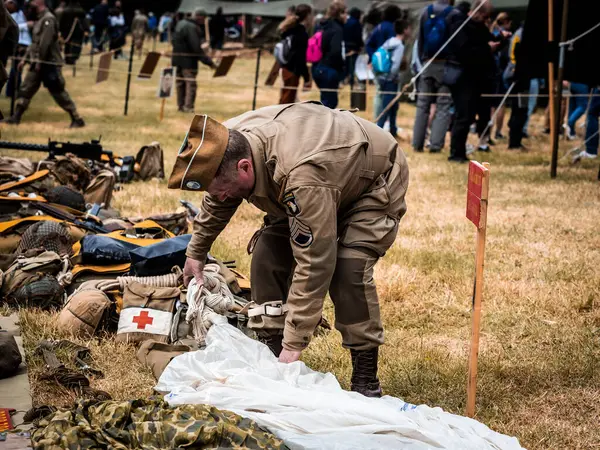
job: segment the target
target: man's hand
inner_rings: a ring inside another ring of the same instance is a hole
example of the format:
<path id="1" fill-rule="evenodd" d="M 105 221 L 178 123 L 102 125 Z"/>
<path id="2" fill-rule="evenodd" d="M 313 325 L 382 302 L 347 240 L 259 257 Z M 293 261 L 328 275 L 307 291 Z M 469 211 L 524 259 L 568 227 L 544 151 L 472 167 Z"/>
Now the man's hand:
<path id="1" fill-rule="evenodd" d="M 288 350 L 284 348 L 281 352 L 279 358 L 279 362 L 286 363 L 290 363 L 298 361 L 300 357 L 301 353 L 301 351 L 296 351 Z"/>
<path id="2" fill-rule="evenodd" d="M 184 284 L 187 288 L 192 279 L 196 279 L 197 286 L 203 286 L 203 275 L 204 263 L 200 261 L 188 257 L 186 260 L 183 273 L 184 277 Z"/>
<path id="3" fill-rule="evenodd" d="M 494 52 L 499 48 L 500 42 L 491 41 L 488 43 L 493 53 Z"/>

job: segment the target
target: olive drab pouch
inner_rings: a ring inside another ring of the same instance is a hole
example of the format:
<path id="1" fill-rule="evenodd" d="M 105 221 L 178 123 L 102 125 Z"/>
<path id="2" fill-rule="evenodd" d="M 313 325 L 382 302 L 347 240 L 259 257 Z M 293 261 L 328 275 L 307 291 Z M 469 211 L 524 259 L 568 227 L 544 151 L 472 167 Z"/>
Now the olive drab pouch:
<path id="1" fill-rule="evenodd" d="M 116 340 L 120 342 L 142 342 L 150 339 L 165 343 L 169 341 L 176 302 L 182 293 L 178 288 L 160 288 L 143 285 L 137 282 L 129 282 L 124 290 L 123 307 L 120 314 Z"/>
<path id="2" fill-rule="evenodd" d="M 93 336 L 107 316 L 111 305 L 111 301 L 105 293 L 98 289 L 83 287 L 71 296 L 57 319 L 57 324 L 60 329 L 67 332 L 72 333 L 80 337 L 89 337 Z"/>
<path id="3" fill-rule="evenodd" d="M 116 176 L 114 172 L 107 169 L 103 169 L 95 176 L 87 187 L 84 192 L 84 196 L 86 204 L 98 204 L 106 206 L 104 207 L 109 207 L 112 199 L 114 187 L 116 182 Z"/>
<path id="4" fill-rule="evenodd" d="M 162 373 L 173 358 L 191 350 L 190 346 L 184 345 L 174 345 L 150 340 L 146 340 L 140 347 L 137 353 L 138 360 L 152 370 L 153 374 L 158 381 Z"/>
<path id="5" fill-rule="evenodd" d="M 163 150 L 158 142 L 152 142 L 150 145 L 142 147 L 137 154 L 135 160 L 135 169 L 136 178 L 143 180 L 148 180 L 152 178 L 157 178 L 164 179 L 164 163 Z"/>
<path id="6" fill-rule="evenodd" d="M 129 218 L 130 221 L 136 224 L 139 222 L 150 220 L 158 224 L 163 228 L 176 235 L 180 235 L 188 233 L 187 212 L 184 211 L 180 212 L 163 214 L 158 214 L 147 217 L 143 219 L 141 218 Z"/>

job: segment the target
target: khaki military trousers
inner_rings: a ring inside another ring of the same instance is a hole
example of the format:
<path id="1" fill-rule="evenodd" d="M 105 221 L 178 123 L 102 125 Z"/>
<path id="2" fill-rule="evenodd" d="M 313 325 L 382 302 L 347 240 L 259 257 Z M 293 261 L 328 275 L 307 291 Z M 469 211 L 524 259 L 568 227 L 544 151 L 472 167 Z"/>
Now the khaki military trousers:
<path id="1" fill-rule="evenodd" d="M 31 100 L 43 84 L 48 90 L 57 104 L 67 112 L 75 119 L 79 117 L 74 103 L 65 89 L 65 82 L 59 66 L 47 65 L 44 64 L 39 71 L 36 71 L 32 65 L 20 87 L 16 104 L 21 108 L 23 112 L 28 108 Z"/>
<path id="2" fill-rule="evenodd" d="M 179 111 L 183 111 L 190 112 L 194 110 L 197 88 L 196 78 L 199 71 L 192 69 L 184 69 L 178 68 L 177 73 L 177 79 L 176 83 L 178 107 Z"/>
<path id="3" fill-rule="evenodd" d="M 378 296 L 373 278 L 373 269 L 379 257 L 374 251 L 364 247 L 349 248 L 339 244 L 335 271 L 328 291 L 335 307 L 335 327 L 341 333 L 344 348 L 358 350 L 367 350 L 383 345 L 383 328 L 380 316 Z M 295 262 L 290 242 L 290 232 L 287 219 L 271 223 L 267 217 L 263 228 L 256 234 L 252 244 L 251 278 L 252 282 L 252 300 L 258 304 L 274 301 L 286 301 L 295 266 Z M 281 334 L 284 326 L 284 315 L 263 321 L 267 327 L 255 331 L 259 334 Z"/>

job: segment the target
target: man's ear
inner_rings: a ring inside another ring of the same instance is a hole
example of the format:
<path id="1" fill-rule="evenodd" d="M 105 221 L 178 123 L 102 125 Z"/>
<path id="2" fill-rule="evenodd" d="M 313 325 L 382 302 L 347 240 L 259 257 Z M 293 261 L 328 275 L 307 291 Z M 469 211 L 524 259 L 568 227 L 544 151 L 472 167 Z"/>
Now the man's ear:
<path id="1" fill-rule="evenodd" d="M 244 159 L 239 160 L 237 166 L 238 170 L 241 170 L 247 173 L 252 171 L 252 162 L 248 159 L 244 158 Z"/>

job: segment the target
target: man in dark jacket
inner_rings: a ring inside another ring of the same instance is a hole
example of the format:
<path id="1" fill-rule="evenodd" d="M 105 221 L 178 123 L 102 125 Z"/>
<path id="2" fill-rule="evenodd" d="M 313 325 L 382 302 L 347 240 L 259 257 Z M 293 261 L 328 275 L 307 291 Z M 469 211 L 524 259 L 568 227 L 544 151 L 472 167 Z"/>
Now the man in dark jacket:
<path id="1" fill-rule="evenodd" d="M 210 47 L 214 50 L 219 50 L 223 48 L 224 41 L 225 35 L 225 30 L 227 26 L 226 20 L 223 14 L 223 10 L 220 6 L 216 11 L 216 15 L 211 18 L 209 22 L 210 43 Z"/>
<path id="2" fill-rule="evenodd" d="M 470 127 L 475 118 L 479 99 L 492 80 L 496 69 L 493 53 L 501 43 L 492 35 L 485 23 L 491 16 L 493 9 L 490 0 L 480 7 L 480 5 L 487 0 L 474 0 L 468 22 L 452 41 L 450 45 L 449 58 L 458 63 L 456 80 L 450 81 L 452 97 L 456 111 L 452 130 L 450 155 L 448 159 L 453 162 L 467 162 L 466 149 L 466 143 Z M 460 27 L 461 21 L 454 21 L 451 25 L 451 34 Z"/>
<path id="3" fill-rule="evenodd" d="M 450 96 L 450 87 L 443 83 L 444 71 L 448 52 L 445 48 L 418 79 L 418 92 L 424 95 L 419 95 L 417 102 L 417 109 L 413 131 L 413 147 L 415 151 L 423 152 L 430 114 L 431 106 L 436 105 L 435 115 L 431 124 L 430 149 L 432 153 L 440 152 L 444 146 L 446 134 L 450 125 L 452 100 Z M 450 36 L 449 32 L 450 24 L 456 15 L 461 13 L 452 7 L 453 0 L 438 0 L 432 5 L 425 7 L 421 15 L 417 50 L 420 62 L 424 65 L 441 49 Z M 443 20 L 446 25 L 446 34 L 436 42 L 432 42 L 435 38 L 433 27 L 437 20 Z"/>
<path id="4" fill-rule="evenodd" d="M 85 34 L 89 32 L 89 27 L 87 22 L 85 10 L 81 6 L 79 0 L 71 0 L 64 9 L 59 19 L 58 16 L 60 33 L 64 41 L 65 64 L 73 64 L 79 59 Z"/>
<path id="5" fill-rule="evenodd" d="M 346 54 L 346 77 L 349 77 L 349 82 L 352 89 L 354 82 L 354 74 L 356 61 L 364 46 L 362 35 L 363 28 L 361 22 L 360 23 L 362 13 L 360 9 L 356 8 L 349 9 L 350 10 L 348 19 L 344 25 L 344 39 Z"/>
<path id="6" fill-rule="evenodd" d="M 198 71 L 198 59 L 204 64 L 214 69 L 216 66 L 212 59 L 207 55 L 202 48 L 202 39 L 200 33 L 199 26 L 204 24 L 206 13 L 201 9 L 197 9 L 192 18 L 187 18 L 182 20 L 177 23 L 172 39 L 173 48 L 172 65 L 177 68 L 177 79 L 176 83 L 178 107 L 179 111 L 184 112 L 194 112 L 194 108 L 197 86 L 196 78 Z"/>
<path id="7" fill-rule="evenodd" d="M 106 33 L 109 22 L 109 7 L 108 0 L 101 0 L 100 4 L 93 8 L 91 15 L 91 21 L 94 26 L 93 47 L 99 51 L 103 51 L 103 48 L 107 40 Z"/>

